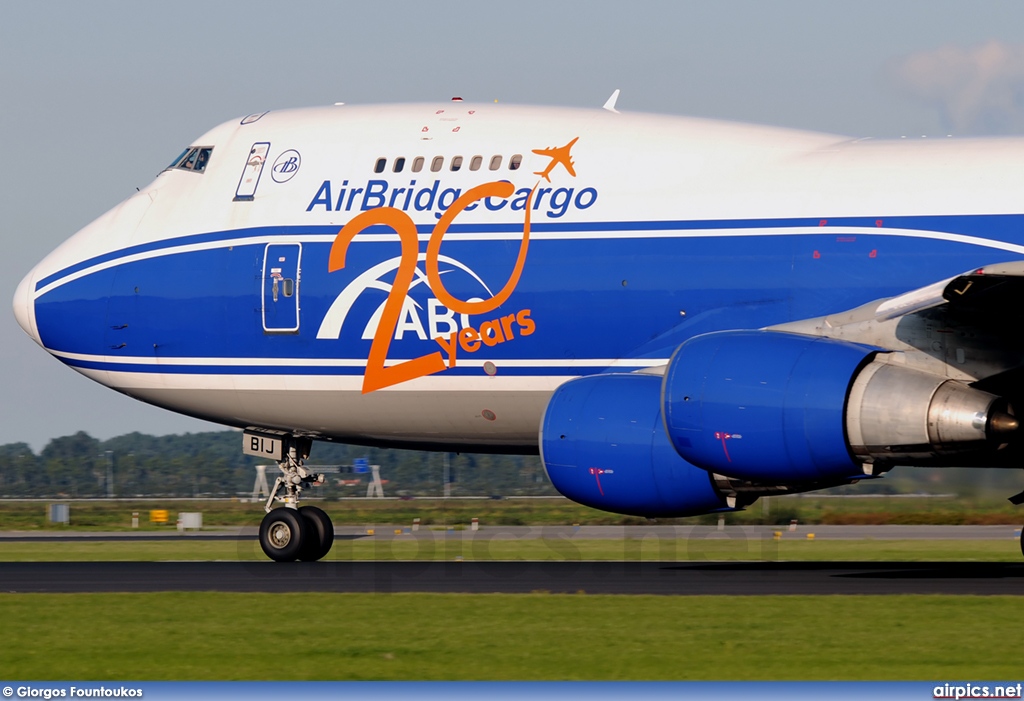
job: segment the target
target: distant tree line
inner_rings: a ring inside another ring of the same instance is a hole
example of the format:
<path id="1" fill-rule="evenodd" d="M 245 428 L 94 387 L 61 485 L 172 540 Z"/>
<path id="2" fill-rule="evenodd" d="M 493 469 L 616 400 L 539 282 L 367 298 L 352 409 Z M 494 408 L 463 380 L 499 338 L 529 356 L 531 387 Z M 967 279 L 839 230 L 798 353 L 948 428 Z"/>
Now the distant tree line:
<path id="1" fill-rule="evenodd" d="M 109 486 L 116 497 L 155 496 L 196 497 L 238 496 L 252 493 L 258 463 L 268 464 L 267 479 L 270 487 L 279 472 L 272 462 L 241 454 L 242 433 L 227 431 L 155 437 L 136 432 L 101 442 L 83 432 L 51 440 L 38 455 L 25 443 L 0 445 L 0 497 L 46 497 L 83 498 L 107 496 Z M 427 496 L 444 494 L 444 453 L 381 449 L 316 442 L 308 464 L 350 468 L 356 458 L 366 458 L 370 464 L 380 465 L 386 496 Z M 556 495 L 538 457 L 473 454 L 449 454 L 449 488 L 451 495 Z M 331 497 L 365 495 L 369 474 L 329 473 L 327 483 L 315 491 L 316 496 Z"/>
<path id="2" fill-rule="evenodd" d="M 267 464 L 267 483 L 272 486 L 279 470 L 272 463 L 241 453 L 242 435 L 237 430 L 156 437 L 136 432 L 101 442 L 83 432 L 51 440 L 38 455 L 25 443 L 0 445 L 0 497 L 90 498 L 107 496 L 110 486 L 114 496 L 229 497 L 251 494 L 256 476 L 256 464 Z M 386 496 L 439 496 L 444 493 L 445 453 L 383 449 L 315 442 L 309 464 L 350 468 L 358 457 L 380 466 Z M 1024 489 L 1024 470 L 938 469 L 898 468 L 883 478 L 832 490 L 847 494 L 950 493 L 969 497 L 1004 498 Z M 557 495 L 538 457 L 477 454 L 448 454 L 450 495 L 459 496 Z M 369 475 L 344 472 L 328 475 L 327 483 L 313 492 L 317 497 L 365 496 Z"/>

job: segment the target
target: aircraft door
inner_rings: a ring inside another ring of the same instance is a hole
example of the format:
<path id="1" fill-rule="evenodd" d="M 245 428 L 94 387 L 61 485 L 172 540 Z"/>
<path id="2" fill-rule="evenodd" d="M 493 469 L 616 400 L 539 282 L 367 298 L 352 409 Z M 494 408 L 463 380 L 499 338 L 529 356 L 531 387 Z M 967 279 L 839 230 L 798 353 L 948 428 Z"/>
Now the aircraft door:
<path id="1" fill-rule="evenodd" d="M 237 187 L 234 201 L 249 201 L 253 200 L 266 161 L 270 146 L 270 142 L 258 142 L 253 144 L 245 164 L 241 178 Z"/>
<path id="2" fill-rule="evenodd" d="M 299 329 L 299 303 L 301 252 L 301 243 L 289 243 L 287 244 L 267 244 L 264 256 L 262 282 L 262 308 L 263 328 L 265 333 L 297 333 Z"/>

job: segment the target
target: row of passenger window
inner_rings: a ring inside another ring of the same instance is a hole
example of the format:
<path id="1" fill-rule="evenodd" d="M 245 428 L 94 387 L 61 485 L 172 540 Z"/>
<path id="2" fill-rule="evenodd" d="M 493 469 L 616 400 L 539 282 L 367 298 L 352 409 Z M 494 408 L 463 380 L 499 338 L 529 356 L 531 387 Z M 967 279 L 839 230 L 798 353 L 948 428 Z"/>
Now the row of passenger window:
<path id="1" fill-rule="evenodd" d="M 445 156 L 436 156 L 431 160 L 429 168 L 430 172 L 439 172 L 444 169 L 445 161 Z M 462 170 L 465 161 L 463 156 L 453 156 L 449 163 L 448 170 L 455 172 Z M 426 158 L 421 156 L 412 159 L 410 171 L 416 173 L 421 172 L 426 164 Z M 483 155 L 474 155 L 469 160 L 468 170 L 473 171 L 480 170 L 483 164 Z M 390 171 L 400 173 L 405 170 L 407 159 L 403 157 L 395 157 Z M 502 168 L 503 156 L 495 155 L 490 158 L 488 169 L 493 172 Z M 515 154 L 508 161 L 508 170 L 514 171 L 519 169 L 522 161 L 522 154 Z M 375 173 L 383 173 L 387 168 L 388 158 L 377 158 L 374 168 Z"/>

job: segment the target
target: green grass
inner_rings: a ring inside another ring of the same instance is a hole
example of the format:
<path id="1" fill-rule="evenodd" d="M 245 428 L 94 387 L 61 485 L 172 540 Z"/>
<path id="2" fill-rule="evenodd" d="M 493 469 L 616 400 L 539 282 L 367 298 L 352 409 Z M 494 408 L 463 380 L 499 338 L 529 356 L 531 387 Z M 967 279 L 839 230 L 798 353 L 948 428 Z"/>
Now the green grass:
<path id="1" fill-rule="evenodd" d="M 433 543 L 421 543 L 396 537 L 337 541 L 326 560 L 590 560 L 663 561 L 718 560 L 859 561 L 956 561 L 1019 562 L 1021 557 L 1019 543 L 1014 539 L 980 541 L 876 540 L 802 540 L 797 538 L 732 540 L 629 538 L 621 540 L 502 540 L 474 539 L 465 531 L 455 539 Z M 31 561 L 160 561 L 189 560 L 267 560 L 254 538 L 238 541 L 166 541 L 0 542 L 0 562 Z"/>
<path id="2" fill-rule="evenodd" d="M 772 497 L 766 509 L 762 501 L 746 511 L 725 515 L 727 524 L 787 524 L 794 518 L 805 524 L 1016 524 L 1024 522 L 1024 511 L 1002 500 L 955 497 L 930 498 L 918 497 L 845 498 L 839 499 L 809 495 Z M 576 504 L 564 498 L 525 500 L 452 500 L 418 498 L 409 501 L 362 499 L 311 502 L 326 510 L 336 525 L 396 524 L 408 527 L 418 517 L 423 525 L 466 525 L 475 517 L 484 525 L 626 525 L 648 523 L 645 519 L 608 513 Z M 205 526 L 257 526 L 264 513 L 261 505 L 231 500 L 188 501 L 158 500 L 131 502 L 94 500 L 70 502 L 71 527 L 47 523 L 46 512 L 48 501 L 24 502 L 0 500 L 0 530 L 123 530 L 131 530 L 132 512 L 140 514 L 140 530 L 171 530 L 178 512 L 202 511 Z M 718 515 L 684 519 L 661 519 L 658 523 L 688 525 L 717 522 Z M 149 511 L 162 508 L 170 511 L 171 525 L 149 524 Z"/>
<path id="3" fill-rule="evenodd" d="M 468 525 L 473 517 L 491 525 L 536 525 L 573 524 L 613 525 L 646 523 L 645 519 L 608 513 L 580 505 L 563 498 L 529 500 L 454 500 L 432 499 L 396 500 L 355 499 L 341 501 L 305 501 L 323 508 L 337 525 L 394 524 L 410 525 L 418 517 L 423 525 Z M 0 501 L 0 530 L 86 530 L 131 531 L 132 514 L 138 512 L 140 530 L 159 531 L 173 529 L 178 512 L 203 512 L 204 526 L 258 526 L 264 514 L 263 505 L 230 500 L 187 501 L 157 500 L 133 502 L 94 500 L 70 502 L 71 526 L 47 523 L 47 504 L 63 502 L 55 500 L 33 502 Z M 170 525 L 160 525 L 149 522 L 150 511 L 159 509 L 170 511 Z"/>
<path id="4" fill-rule="evenodd" d="M 156 594 L 0 595 L 0 615 L 4 632 L 0 655 L 0 678 L 101 680 L 364 679 L 590 680 L 805 679 L 834 680 L 1015 679 L 1020 676 L 1019 645 L 1024 616 L 1019 597 L 924 596 L 704 597 L 553 595 L 257 594 L 166 593 Z"/>

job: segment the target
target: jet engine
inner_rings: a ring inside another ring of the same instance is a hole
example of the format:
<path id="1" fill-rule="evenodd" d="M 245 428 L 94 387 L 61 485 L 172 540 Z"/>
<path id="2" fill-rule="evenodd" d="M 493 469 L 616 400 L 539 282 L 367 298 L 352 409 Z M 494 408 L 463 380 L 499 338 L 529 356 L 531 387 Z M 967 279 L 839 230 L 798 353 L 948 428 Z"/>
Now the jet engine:
<path id="1" fill-rule="evenodd" d="M 564 495 L 582 504 L 613 512 L 645 516 L 686 516 L 734 509 L 736 502 L 709 473 L 686 462 L 673 448 L 666 435 L 660 409 L 661 377 L 641 374 L 606 374 L 576 379 L 560 386 L 550 401 L 543 418 L 540 439 L 542 459 L 552 484 Z"/>
<path id="2" fill-rule="evenodd" d="M 690 339 L 676 350 L 663 377 L 649 374 L 608 374 L 576 379 L 557 388 L 543 417 L 540 441 L 543 462 L 556 489 L 575 501 L 610 511 L 648 516 L 683 516 L 741 508 L 761 495 L 803 491 L 848 483 L 899 465 L 947 464 L 950 456 L 967 458 L 994 452 L 1008 443 L 1019 426 L 1006 400 L 963 383 L 898 364 L 900 355 L 845 341 L 773 331 L 731 331 L 711 333 Z"/>
<path id="3" fill-rule="evenodd" d="M 948 456 L 996 449 L 1006 443 L 1019 426 L 1006 400 L 963 383 L 896 364 L 892 355 L 867 346 L 832 339 L 766 331 L 716 332 L 692 338 L 678 347 L 667 368 L 663 384 L 663 408 L 668 436 L 679 455 L 700 468 L 743 480 L 797 482 L 854 478 L 873 472 L 872 464 L 933 465 Z"/>

